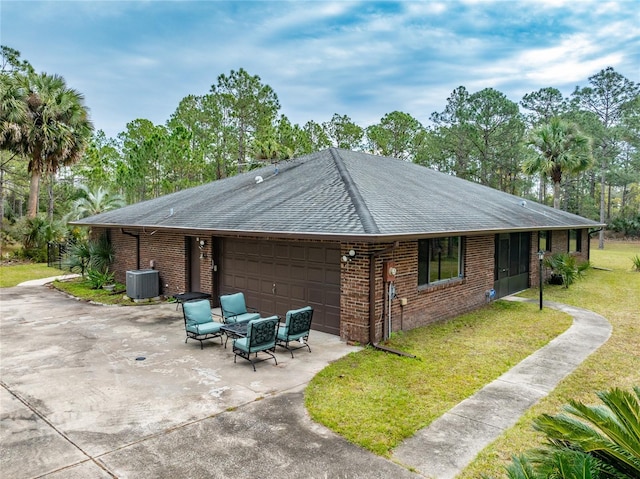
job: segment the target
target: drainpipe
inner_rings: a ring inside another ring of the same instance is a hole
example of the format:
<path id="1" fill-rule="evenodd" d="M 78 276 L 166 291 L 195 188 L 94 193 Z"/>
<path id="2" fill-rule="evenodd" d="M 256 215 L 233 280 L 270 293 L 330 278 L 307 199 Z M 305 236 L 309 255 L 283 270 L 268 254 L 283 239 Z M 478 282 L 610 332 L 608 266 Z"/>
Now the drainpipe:
<path id="1" fill-rule="evenodd" d="M 402 356 L 415 358 L 415 356 L 407 353 L 382 346 L 376 342 L 375 333 L 375 260 L 382 255 L 392 251 L 398 247 L 399 243 L 397 240 L 392 246 L 378 252 L 370 253 L 369 258 L 370 263 L 369 278 L 370 283 L 369 288 L 369 342 L 376 349 Z"/>
<path id="2" fill-rule="evenodd" d="M 125 231 L 121 227 L 121 232 L 122 234 L 130 236 L 136 238 L 136 259 L 137 265 L 136 269 L 140 271 L 140 235 L 138 234 L 130 233 Z"/>

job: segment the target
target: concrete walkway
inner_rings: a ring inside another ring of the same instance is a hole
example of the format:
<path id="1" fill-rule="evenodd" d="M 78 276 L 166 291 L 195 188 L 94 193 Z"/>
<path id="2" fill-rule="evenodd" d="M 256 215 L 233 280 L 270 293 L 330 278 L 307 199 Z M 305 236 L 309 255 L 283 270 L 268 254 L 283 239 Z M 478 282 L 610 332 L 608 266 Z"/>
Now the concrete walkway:
<path id="1" fill-rule="evenodd" d="M 52 282 L 56 280 L 66 280 L 75 278 L 80 276 L 79 274 L 71 273 L 69 274 L 50 277 L 31 280 L 23 282 L 17 285 L 21 287 L 38 286 L 45 285 Z"/>
<path id="2" fill-rule="evenodd" d="M 516 423 L 525 411 L 553 390 L 559 382 L 573 371 L 592 353 L 609 339 L 612 329 L 610 323 L 603 317 L 590 311 L 553 302 L 545 302 L 544 306 L 565 312 L 574 318 L 572 326 L 565 332 L 472 396 L 459 404 L 397 448 L 393 455 L 394 460 L 417 471 L 424 476 L 439 479 L 451 479 L 463 470 L 479 452 Z M 535 301 L 515 297 L 503 298 L 514 301 Z"/>

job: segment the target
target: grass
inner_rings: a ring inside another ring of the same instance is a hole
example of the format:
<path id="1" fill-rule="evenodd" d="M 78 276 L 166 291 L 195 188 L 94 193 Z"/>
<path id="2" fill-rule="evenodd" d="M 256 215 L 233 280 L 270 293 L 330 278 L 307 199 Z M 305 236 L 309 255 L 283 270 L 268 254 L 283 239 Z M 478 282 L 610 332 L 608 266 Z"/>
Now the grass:
<path id="1" fill-rule="evenodd" d="M 82 278 L 75 278 L 63 281 L 56 280 L 51 283 L 55 288 L 77 298 L 87 301 L 92 301 L 104 304 L 115 304 L 135 306 L 139 305 L 148 304 L 145 302 L 135 302 L 125 296 L 125 285 L 117 283 L 114 293 L 103 289 L 92 289 L 86 280 Z M 15 265 L 4 265 L 0 266 L 0 288 L 12 287 L 29 280 L 46 278 L 70 273 L 56 268 L 49 267 L 44 263 L 26 263 Z"/>
<path id="2" fill-rule="evenodd" d="M 48 267 L 46 263 L 24 263 L 26 264 L 10 265 L 4 265 L 0 266 L 0 288 L 13 287 L 25 281 L 50 277 L 61 275 L 67 273 L 56 268 Z"/>
<path id="3" fill-rule="evenodd" d="M 571 318 L 547 307 L 540 312 L 537 305 L 498 301 L 480 310 L 448 322 L 418 329 L 394 336 L 390 346 L 416 355 L 417 359 L 401 357 L 367 348 L 334 362 L 316 376 L 305 391 L 305 403 L 313 419 L 327 426 L 352 442 L 385 457 L 403 440 L 410 436 L 562 332 L 571 324 Z M 638 367 L 640 360 L 640 274 L 633 271 L 631 258 L 640 250 L 639 243 L 608 243 L 604 251 L 596 250 L 597 244 L 592 249 L 591 260 L 594 266 L 613 270 L 593 269 L 567 290 L 561 286 L 545 286 L 544 298 L 593 310 L 607 317 L 615 328 L 611 339 L 589 358 L 547 397 L 527 412 L 517 425 L 484 450 L 458 478 L 477 478 L 483 475 L 500 477 L 512 454 L 522 452 L 539 444 L 541 439 L 531 428 L 531 419 L 543 412 L 556 413 L 571 397 L 590 403 L 598 402 L 594 392 L 616 386 L 627 389 L 640 383 Z M 538 289 L 530 289 L 524 296 L 538 298 Z"/>
<path id="4" fill-rule="evenodd" d="M 135 303 L 129 298 L 125 296 L 125 286 L 116 282 L 116 289 L 112 292 L 102 289 L 92 289 L 86 279 L 80 278 L 75 279 L 64 281 L 57 280 L 52 283 L 53 287 L 77 298 L 87 301 L 91 301 L 103 304 L 138 305 L 145 303 Z"/>
<path id="5" fill-rule="evenodd" d="M 327 426 L 352 442 L 387 458 L 391 450 L 422 427 L 426 426 L 456 404 L 496 378 L 569 327 L 572 319 L 566 314 L 548 309 L 539 312 L 535 304 L 499 301 L 450 321 L 394 335 L 388 346 L 416 355 L 416 359 L 389 354 L 370 348 L 349 355 L 331 364 L 315 377 L 305 391 L 305 403 L 313 419 Z"/>
<path id="6" fill-rule="evenodd" d="M 555 414 L 572 398 L 588 404 L 599 404 L 595 392 L 617 387 L 628 390 L 633 386 L 640 384 L 640 273 L 633 270 L 632 259 L 640 250 L 640 243 L 605 243 L 605 250 L 598 250 L 596 241 L 591 248 L 591 263 L 599 269 L 588 270 L 586 279 L 577 281 L 568 289 L 558 286 L 547 286 L 544 290 L 544 299 L 572 305 L 591 310 L 605 316 L 614 327 L 611 338 L 579 366 L 576 371 L 562 381 L 554 391 L 529 410 L 518 423 L 480 453 L 472 463 L 459 475 L 458 479 L 478 478 L 484 475 L 495 477 L 504 477 L 504 466 L 509 463 L 511 456 L 541 445 L 542 437 L 531 428 L 532 419 L 543 413 Z M 523 296 L 536 298 L 538 289 L 526 291 Z"/>

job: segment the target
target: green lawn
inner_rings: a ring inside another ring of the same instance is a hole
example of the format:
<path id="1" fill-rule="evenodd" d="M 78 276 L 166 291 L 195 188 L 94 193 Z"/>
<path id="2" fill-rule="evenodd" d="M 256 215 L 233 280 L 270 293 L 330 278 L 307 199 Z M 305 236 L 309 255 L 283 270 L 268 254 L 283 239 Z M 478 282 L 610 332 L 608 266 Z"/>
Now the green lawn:
<path id="1" fill-rule="evenodd" d="M 557 286 L 544 288 L 544 298 L 594 311 L 606 317 L 614 327 L 611 338 L 585 361 L 575 372 L 563 380 L 553 392 L 528 411 L 514 427 L 480 453 L 474 462 L 458 478 L 463 479 L 477 478 L 484 474 L 495 477 L 504 477 L 503 466 L 509 462 L 511 456 L 525 451 L 540 444 L 541 437 L 531 429 L 532 419 L 543 413 L 556 414 L 568 400 L 574 398 L 589 404 L 600 404 L 594 392 L 617 387 L 628 390 L 635 385 L 640 385 L 640 273 L 632 270 L 632 257 L 640 252 L 640 243 L 606 242 L 604 250 L 597 250 L 597 242 L 592 242 L 591 261 L 594 266 L 612 270 L 594 269 L 589 271 L 586 278 L 575 283 L 568 289 Z M 539 292 L 535 289 L 527 291 L 523 296 L 536 298 Z"/>
<path id="2" fill-rule="evenodd" d="M 416 355 L 416 359 L 398 356 L 369 348 L 352 354 L 328 366 L 313 379 L 305 393 L 306 405 L 313 419 L 324 424 L 353 442 L 385 457 L 403 440 L 430 423 L 456 404 L 496 378 L 569 327 L 572 319 L 566 314 L 548 309 L 540 312 L 535 304 L 498 301 L 479 310 L 450 321 L 394 335 L 388 346 Z"/>
<path id="3" fill-rule="evenodd" d="M 30 280 L 51 277 L 64 274 L 69 274 L 56 268 L 48 267 L 46 263 L 39 263 L 35 264 L 29 263 L 27 264 L 20 264 L 16 265 L 0 266 L 0 288 L 11 287 L 15 286 L 22 282 Z"/>
<path id="4" fill-rule="evenodd" d="M 417 359 L 406 358 L 368 349 L 350 355 L 332 364 L 316 376 L 306 390 L 305 401 L 311 416 L 353 442 L 385 457 L 404 439 L 410 436 L 562 332 L 572 323 L 568 316 L 547 308 L 540 312 L 537 305 L 498 301 L 480 310 L 448 322 L 418 329 L 394 336 L 391 346 L 415 354 Z M 631 259 L 640 246 L 636 244 L 610 244 L 605 251 L 592 250 L 592 263 L 615 271 L 590 270 L 585 279 L 574 284 L 567 290 L 561 287 L 545 287 L 545 299 L 573 304 L 600 312 L 614 324 L 614 336 L 516 426 L 483 452 L 461 477 L 479 477 L 483 474 L 499 476 L 512 453 L 533 447 L 538 439 L 530 430 L 530 418 L 542 412 L 554 412 L 571 397 L 595 401 L 593 391 L 616 386 L 627 388 L 640 382 L 638 367 L 640 340 L 638 312 L 640 308 L 640 274 L 631 271 Z M 538 289 L 527 291 L 528 297 L 537 298 Z"/>

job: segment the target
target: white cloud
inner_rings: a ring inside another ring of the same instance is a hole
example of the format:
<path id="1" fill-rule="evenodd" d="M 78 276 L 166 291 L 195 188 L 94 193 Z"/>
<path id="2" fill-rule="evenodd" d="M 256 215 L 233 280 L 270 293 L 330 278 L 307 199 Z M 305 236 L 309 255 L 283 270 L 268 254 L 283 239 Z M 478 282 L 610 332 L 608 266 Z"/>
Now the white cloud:
<path id="1" fill-rule="evenodd" d="M 328 121 L 334 113 L 346 114 L 363 126 L 378 122 L 383 115 L 395 110 L 405 111 L 425 123 L 432 112 L 442 110 L 452 90 L 463 84 L 471 93 L 492 86 L 517 102 L 526 91 L 586 83 L 588 77 L 610 65 L 637 82 L 640 45 L 638 3 L 622 0 L 616 2 L 539 0 L 499 1 L 407 1 L 388 3 L 366 1 L 252 2 L 213 1 L 31 2 L 28 10 L 16 1 L 2 0 L 2 43 L 18 49 L 37 69 L 62 74 L 70 85 L 84 92 L 96 125 L 112 137 L 124 129 L 126 122 L 143 117 L 162 125 L 186 94 L 205 94 L 220 75 L 242 68 L 259 77 L 276 91 L 285 114 L 295 123 Z"/>

